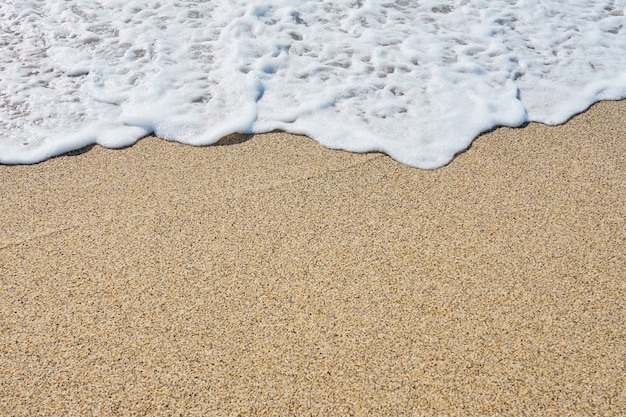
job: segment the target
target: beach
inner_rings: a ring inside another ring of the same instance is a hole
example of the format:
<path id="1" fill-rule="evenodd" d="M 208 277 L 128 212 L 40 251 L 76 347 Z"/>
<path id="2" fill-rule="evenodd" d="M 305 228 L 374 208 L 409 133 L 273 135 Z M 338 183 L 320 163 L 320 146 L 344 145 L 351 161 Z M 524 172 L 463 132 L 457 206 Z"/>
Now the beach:
<path id="1" fill-rule="evenodd" d="M 407 416 L 519 416 L 625 415 L 626 405 L 626 100 L 598 103 L 559 127 L 531 123 L 521 128 L 499 128 L 478 137 L 469 149 L 440 169 L 413 169 L 379 153 L 358 154 L 328 149 L 305 137 L 278 132 L 258 135 L 230 135 L 215 146 L 197 147 L 147 137 L 131 147 L 113 150 L 95 146 L 34 165 L 0 166 L 0 414 L 7 416 L 58 415 L 140 415 L 229 416 L 234 415 Z"/>

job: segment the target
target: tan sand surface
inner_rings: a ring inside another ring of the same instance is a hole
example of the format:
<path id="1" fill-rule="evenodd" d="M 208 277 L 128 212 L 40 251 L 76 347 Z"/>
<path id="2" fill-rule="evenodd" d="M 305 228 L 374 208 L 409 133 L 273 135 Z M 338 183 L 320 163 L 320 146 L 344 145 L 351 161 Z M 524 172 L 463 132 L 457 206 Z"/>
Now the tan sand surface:
<path id="1" fill-rule="evenodd" d="M 4 416 L 75 415 L 229 416 L 233 415 L 416 416 L 626 416 L 626 101 L 600 103 L 561 127 L 531 124 L 521 129 L 500 128 L 479 138 L 470 149 L 441 170 L 425 171 L 406 167 L 381 154 L 360 155 L 326 149 L 306 138 L 282 133 L 231 137 L 220 146 L 197 148 L 148 138 L 125 150 L 92 149 L 31 166 L 0 166 L 0 414 Z"/>

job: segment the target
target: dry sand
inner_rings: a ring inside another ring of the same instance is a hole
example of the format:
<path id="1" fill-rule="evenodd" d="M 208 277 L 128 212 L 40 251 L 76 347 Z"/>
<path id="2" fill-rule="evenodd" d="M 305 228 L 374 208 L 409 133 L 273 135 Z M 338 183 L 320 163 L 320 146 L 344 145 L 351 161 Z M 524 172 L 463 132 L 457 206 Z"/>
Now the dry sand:
<path id="1" fill-rule="evenodd" d="M 479 138 L 471 149 L 440 170 L 426 171 L 408 168 L 381 154 L 359 155 L 325 149 L 307 138 L 280 133 L 232 137 L 222 146 L 197 148 L 148 138 L 125 150 L 93 149 L 31 166 L 0 166 L 0 410 L 2 415 L 168 415 L 219 416 L 242 415 L 479 416 L 624 416 L 626 407 L 626 101 L 601 103 L 561 127 L 531 124 L 521 129 L 500 128 Z"/>

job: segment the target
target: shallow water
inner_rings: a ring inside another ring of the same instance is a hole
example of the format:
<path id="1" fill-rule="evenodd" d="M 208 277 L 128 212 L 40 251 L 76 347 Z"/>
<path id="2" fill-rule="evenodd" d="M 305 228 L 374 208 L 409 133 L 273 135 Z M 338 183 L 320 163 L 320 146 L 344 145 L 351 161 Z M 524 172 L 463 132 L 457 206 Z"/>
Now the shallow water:
<path id="1" fill-rule="evenodd" d="M 381 151 L 403 163 L 422 168 L 442 167 L 482 132 L 499 125 L 517 126 L 527 121 L 559 124 L 598 100 L 626 98 L 626 21 L 624 0 L 583 1 L 579 0 L 457 0 L 411 0 L 389 1 L 345 0 L 320 1 L 304 0 L 249 1 L 245 0 L 174 0 L 168 1 L 128 0 L 6 0 L 0 4 L 0 163 L 32 163 L 94 143 L 109 147 L 128 146 L 149 132 L 163 138 L 196 145 L 210 144 L 231 133 L 259 133 L 278 129 L 310 136 L 326 146 L 360 152 Z"/>

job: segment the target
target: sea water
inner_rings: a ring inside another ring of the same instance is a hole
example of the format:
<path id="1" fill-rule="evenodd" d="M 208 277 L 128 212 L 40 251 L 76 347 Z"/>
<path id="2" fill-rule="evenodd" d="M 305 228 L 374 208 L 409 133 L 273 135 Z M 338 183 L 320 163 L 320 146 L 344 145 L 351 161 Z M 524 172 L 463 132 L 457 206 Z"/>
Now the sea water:
<path id="1" fill-rule="evenodd" d="M 625 0 L 305 0 L 2 0 L 0 7 L 0 164 L 32 163 L 94 143 L 109 147 L 126 147 L 147 134 L 195 145 L 210 144 L 231 133 L 260 133 L 277 129 L 308 135 L 327 147 L 359 152 L 380 151 L 411 167 L 432 168 L 446 164 L 479 134 L 498 125 L 518 126 L 530 120 L 557 125 L 599 100 L 626 98 L 626 27 Z"/>

